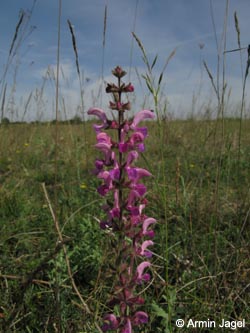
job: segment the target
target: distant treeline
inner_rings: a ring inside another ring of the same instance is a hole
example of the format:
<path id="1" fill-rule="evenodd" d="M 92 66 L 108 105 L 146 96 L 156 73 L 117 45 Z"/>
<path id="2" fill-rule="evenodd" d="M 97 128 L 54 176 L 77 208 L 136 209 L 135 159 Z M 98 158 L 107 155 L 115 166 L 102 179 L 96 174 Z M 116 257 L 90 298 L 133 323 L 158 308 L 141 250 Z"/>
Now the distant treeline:
<path id="1" fill-rule="evenodd" d="M 25 121 L 13 121 L 6 117 L 4 117 L 0 123 L 0 125 L 17 124 L 56 124 L 57 120 L 56 119 L 50 120 L 45 120 Z M 73 118 L 65 120 L 58 120 L 58 123 L 63 124 L 77 124 L 90 123 L 94 121 L 90 119 L 84 120 L 79 116 L 74 116 Z M 180 118 L 162 119 L 163 122 L 180 121 L 195 121 L 209 121 L 213 122 L 218 121 L 218 119 L 210 118 L 211 119 L 206 118 L 202 118 L 196 117 L 198 118 L 192 117 L 194 118 Z M 240 117 L 224 117 L 224 121 L 240 121 Z M 245 117 L 244 120 L 248 121 L 250 117 Z"/>
<path id="2" fill-rule="evenodd" d="M 29 121 L 11 121 L 9 118 L 5 117 L 4 117 L 1 122 L 2 125 L 15 124 L 24 124 L 28 123 L 33 124 L 46 124 L 50 123 L 52 124 L 56 124 L 57 120 L 55 119 L 54 119 L 50 121 L 41 120 Z M 82 118 L 79 116 L 74 116 L 73 118 L 66 120 L 59 120 L 58 123 L 63 124 L 80 124 L 84 122 Z"/>

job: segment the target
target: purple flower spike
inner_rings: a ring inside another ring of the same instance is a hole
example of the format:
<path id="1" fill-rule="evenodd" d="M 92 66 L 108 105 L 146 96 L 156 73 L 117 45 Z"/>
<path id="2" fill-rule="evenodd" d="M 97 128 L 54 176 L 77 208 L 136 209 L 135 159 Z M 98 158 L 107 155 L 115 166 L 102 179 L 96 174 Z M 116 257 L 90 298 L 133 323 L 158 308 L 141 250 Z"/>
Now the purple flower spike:
<path id="1" fill-rule="evenodd" d="M 137 129 L 137 125 L 142 121 L 146 119 L 153 119 L 155 117 L 153 112 L 149 110 L 143 110 L 139 112 L 135 115 L 135 116 L 130 126 L 130 127 L 132 130 L 136 130 Z"/>
<path id="2" fill-rule="evenodd" d="M 148 259 L 152 256 L 152 252 L 147 249 L 154 244 L 152 240 L 154 233 L 152 226 L 156 223 L 156 219 L 145 216 L 144 209 L 148 203 L 146 196 L 147 188 L 141 180 L 152 175 L 148 170 L 136 166 L 140 153 L 145 151 L 144 142 L 148 135 L 147 128 L 138 126 L 141 121 L 154 118 L 154 114 L 148 110 L 143 110 L 136 114 L 132 121 L 128 121 L 124 115 L 126 111 L 130 110 L 131 106 L 129 101 L 123 102 L 121 97 L 123 93 L 134 92 L 134 87 L 131 83 L 127 84 L 120 80 L 127 74 L 121 67 L 117 66 L 112 73 L 117 78 L 118 84 L 108 83 L 105 91 L 112 94 L 114 98 L 110 103 L 110 108 L 117 111 L 115 119 L 109 120 L 102 108 L 90 108 L 87 114 L 97 116 L 102 123 L 94 126 L 97 141 L 95 147 L 102 156 L 95 160 L 95 168 L 94 173 L 101 182 L 97 189 L 98 193 L 107 200 L 102 207 L 106 217 L 99 221 L 100 228 L 106 231 L 106 234 L 112 235 L 112 244 L 114 244 L 114 254 L 117 265 L 117 274 L 114 274 L 114 288 L 111 292 L 111 298 L 108 303 L 112 313 L 106 314 L 103 319 L 102 332 L 113 331 L 120 333 L 131 333 L 135 331 L 134 327 L 148 323 L 148 313 L 138 310 L 145 302 L 139 289 L 143 283 L 148 283 L 152 276 L 146 271 L 151 265 Z"/>

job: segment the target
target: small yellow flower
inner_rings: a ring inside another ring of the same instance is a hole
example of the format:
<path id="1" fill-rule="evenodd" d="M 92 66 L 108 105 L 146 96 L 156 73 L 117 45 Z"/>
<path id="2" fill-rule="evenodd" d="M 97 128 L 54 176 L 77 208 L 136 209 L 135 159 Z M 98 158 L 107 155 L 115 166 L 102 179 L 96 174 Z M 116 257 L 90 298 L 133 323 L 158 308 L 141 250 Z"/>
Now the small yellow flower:
<path id="1" fill-rule="evenodd" d="M 16 150 L 16 152 L 18 155 L 21 151 L 20 150 Z"/>
<path id="2" fill-rule="evenodd" d="M 87 187 L 88 186 L 84 183 L 83 182 L 80 186 L 81 189 L 86 189 Z"/>
<path id="3" fill-rule="evenodd" d="M 25 142 L 27 143 L 24 143 L 24 146 L 27 147 L 29 146 L 29 143 Z"/>
<path id="4" fill-rule="evenodd" d="M 195 166 L 196 165 L 192 163 L 188 166 L 190 166 L 190 168 L 194 168 Z"/>

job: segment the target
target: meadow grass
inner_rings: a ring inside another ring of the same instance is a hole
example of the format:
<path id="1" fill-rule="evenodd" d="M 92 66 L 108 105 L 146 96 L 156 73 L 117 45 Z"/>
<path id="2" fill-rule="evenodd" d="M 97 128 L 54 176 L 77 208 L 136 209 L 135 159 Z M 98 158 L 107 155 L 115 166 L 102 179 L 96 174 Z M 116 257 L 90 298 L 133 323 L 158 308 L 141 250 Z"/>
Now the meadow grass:
<path id="1" fill-rule="evenodd" d="M 95 138 L 90 121 L 84 124 L 59 124 L 57 138 L 57 171 L 55 171 L 55 124 L 9 124 L 0 126 L 0 250 L 1 257 L 0 270 L 0 332 L 57 332 L 59 327 L 62 332 L 98 332 L 96 325 L 107 308 L 106 302 L 112 282 L 112 270 L 115 250 L 112 246 L 112 238 L 106 237 L 100 229 L 96 219 L 100 219 L 103 202 L 96 192 L 97 181 L 89 169 L 95 158 L 94 148 Z M 230 319 L 248 319 L 250 309 L 249 284 L 250 161 L 250 120 L 245 120 L 242 124 L 241 158 L 238 164 L 238 137 L 239 131 L 237 119 L 224 119 L 224 138 L 219 134 L 217 120 L 199 120 L 148 122 L 149 134 L 146 151 L 139 164 L 144 165 L 155 175 L 148 183 L 150 205 L 146 214 L 157 218 L 156 235 L 152 270 L 153 282 L 145 293 L 147 310 L 150 314 L 150 323 L 146 332 L 177 332 L 174 322 L 176 318 L 205 320 L 209 318 L 220 322 L 221 318 Z M 56 209 L 64 244 L 67 250 L 75 283 L 90 311 L 86 311 L 72 287 L 62 247 L 55 229 L 49 205 Z M 89 147 L 89 158 L 86 162 L 85 144 Z M 43 186 L 45 186 L 50 202 L 45 197 Z M 83 128 L 85 128 L 87 143 L 84 139 Z M 57 205 L 53 200 L 57 191 Z M 189 328 L 183 328 L 182 332 L 189 332 Z"/>

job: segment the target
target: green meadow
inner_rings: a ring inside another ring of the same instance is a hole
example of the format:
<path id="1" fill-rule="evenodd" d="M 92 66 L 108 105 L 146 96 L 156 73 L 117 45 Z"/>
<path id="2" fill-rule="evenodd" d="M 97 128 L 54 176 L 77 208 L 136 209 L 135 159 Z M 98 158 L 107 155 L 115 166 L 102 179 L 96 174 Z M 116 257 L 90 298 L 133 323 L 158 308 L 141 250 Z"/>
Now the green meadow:
<path id="1" fill-rule="evenodd" d="M 116 250 L 112 245 L 112 237 L 99 228 L 98 220 L 103 216 L 102 207 L 104 200 L 95 192 L 100 181 L 91 173 L 97 153 L 94 148 L 95 134 L 92 128 L 93 122 L 78 124 L 64 123 L 4 124 L 0 126 L 0 326 L 0 332 L 56 332 L 97 333 L 102 315 L 108 311 L 107 301 L 113 281 L 111 268 L 114 264 Z M 150 323 L 140 331 L 145 333 L 170 332 L 208 332 L 204 329 L 185 328 L 178 329 L 175 324 L 176 319 L 213 320 L 220 324 L 221 320 L 249 320 L 250 306 L 250 255 L 250 120 L 241 120 L 241 134 L 239 138 L 240 119 L 215 120 L 161 120 L 147 123 L 149 135 L 146 141 L 146 149 L 137 163 L 148 169 L 153 175 L 147 182 L 147 214 L 157 219 L 154 253 L 150 272 L 153 277 L 152 282 L 142 292 L 146 300 L 145 308 L 150 315 Z M 218 327 L 213 332 L 229 332 Z M 247 332 L 243 327 L 239 332 Z"/>

